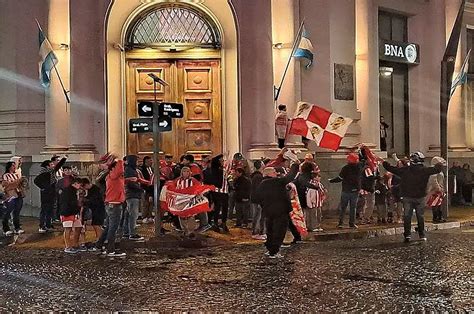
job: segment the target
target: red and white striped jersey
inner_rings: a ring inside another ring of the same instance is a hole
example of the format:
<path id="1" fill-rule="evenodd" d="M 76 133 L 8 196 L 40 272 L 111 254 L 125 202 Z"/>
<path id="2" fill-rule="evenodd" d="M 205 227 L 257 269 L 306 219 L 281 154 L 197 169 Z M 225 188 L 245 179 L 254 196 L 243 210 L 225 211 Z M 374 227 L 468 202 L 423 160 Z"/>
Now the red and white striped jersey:
<path id="1" fill-rule="evenodd" d="M 18 180 L 22 178 L 16 173 L 4 173 L 2 177 L 2 180 L 8 182 L 13 182 Z"/>
<path id="2" fill-rule="evenodd" d="M 227 162 L 224 166 L 223 172 L 223 176 L 222 187 L 220 188 L 216 188 L 215 192 L 219 193 L 223 193 L 227 194 L 229 191 L 229 186 L 228 178 L 231 172 L 231 168 L 232 164 L 231 162 Z"/>
<path id="3" fill-rule="evenodd" d="M 326 198 L 325 189 L 321 182 L 311 181 L 312 184 L 317 186 L 320 188 L 318 189 L 308 189 L 306 194 L 306 198 L 307 204 L 309 208 L 319 208 L 323 206 L 323 203 Z"/>
<path id="4" fill-rule="evenodd" d="M 198 180 L 194 178 L 190 178 L 186 179 L 179 177 L 181 178 L 176 179 L 175 183 L 177 189 L 184 189 L 190 187 L 194 185 L 198 185 L 199 183 L 199 181 Z"/>

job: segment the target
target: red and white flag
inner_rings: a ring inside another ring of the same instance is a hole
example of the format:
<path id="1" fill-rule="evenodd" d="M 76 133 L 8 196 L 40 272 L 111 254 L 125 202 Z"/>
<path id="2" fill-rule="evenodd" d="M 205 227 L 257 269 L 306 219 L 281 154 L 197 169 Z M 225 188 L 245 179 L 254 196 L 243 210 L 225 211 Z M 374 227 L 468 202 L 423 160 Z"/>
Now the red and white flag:
<path id="1" fill-rule="evenodd" d="M 319 147 L 327 148 L 332 150 L 337 151 L 343 138 L 345 135 L 349 126 L 353 120 L 351 119 L 329 111 L 318 106 L 304 102 L 299 102 L 295 116 L 292 120 L 288 134 L 300 135 L 316 142 Z"/>
<path id="2" fill-rule="evenodd" d="M 174 184 L 166 184 L 163 188 L 160 195 L 160 201 L 162 209 L 169 211 L 170 213 L 179 217 L 187 218 L 203 212 L 207 212 L 211 211 L 208 199 L 203 194 L 207 192 L 216 190 L 214 186 L 206 185 L 195 185 L 181 189 L 176 187 Z"/>

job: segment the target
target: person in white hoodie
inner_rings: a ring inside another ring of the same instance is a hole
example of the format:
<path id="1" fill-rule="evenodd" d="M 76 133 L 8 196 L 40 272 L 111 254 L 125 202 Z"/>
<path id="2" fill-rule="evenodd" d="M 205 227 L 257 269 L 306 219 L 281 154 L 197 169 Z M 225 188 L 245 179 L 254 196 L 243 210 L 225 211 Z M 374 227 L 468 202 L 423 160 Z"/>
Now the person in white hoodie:
<path id="1" fill-rule="evenodd" d="M 445 189 L 445 180 L 443 172 L 431 175 L 428 181 L 427 188 L 427 206 L 432 209 L 433 217 L 433 223 L 438 223 L 446 221 L 446 216 L 442 209 L 446 194 Z M 439 163 L 446 167 L 446 161 L 441 157 L 432 157 L 431 164 L 433 166 Z"/>

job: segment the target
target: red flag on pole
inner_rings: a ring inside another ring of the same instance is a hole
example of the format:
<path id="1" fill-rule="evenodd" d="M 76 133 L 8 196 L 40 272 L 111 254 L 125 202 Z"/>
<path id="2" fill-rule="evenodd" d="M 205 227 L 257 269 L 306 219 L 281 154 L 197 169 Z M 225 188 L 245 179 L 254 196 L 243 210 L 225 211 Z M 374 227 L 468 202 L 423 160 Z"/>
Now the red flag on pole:
<path id="1" fill-rule="evenodd" d="M 292 120 L 288 134 L 300 135 L 316 142 L 319 147 L 327 148 L 332 150 L 337 151 L 343 138 L 345 135 L 349 126 L 353 120 L 351 119 L 329 111 L 321 107 L 304 102 L 299 102 L 295 116 Z"/>

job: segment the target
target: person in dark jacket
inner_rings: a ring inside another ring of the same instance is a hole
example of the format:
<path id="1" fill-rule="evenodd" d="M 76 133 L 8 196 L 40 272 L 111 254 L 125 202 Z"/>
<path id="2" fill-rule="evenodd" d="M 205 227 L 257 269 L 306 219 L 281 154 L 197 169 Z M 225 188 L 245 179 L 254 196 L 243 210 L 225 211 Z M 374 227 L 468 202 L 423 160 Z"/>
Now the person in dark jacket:
<path id="1" fill-rule="evenodd" d="M 339 220 L 338 227 L 343 229 L 343 220 L 346 208 L 349 204 L 349 226 L 352 228 L 358 228 L 355 223 L 356 213 L 356 207 L 358 199 L 358 195 L 361 187 L 361 171 L 364 164 L 359 162 L 359 155 L 352 153 L 347 156 L 347 164 L 341 170 L 338 177 L 329 180 L 329 182 L 334 183 L 342 182 L 342 187 L 340 205 Z"/>
<path id="2" fill-rule="evenodd" d="M 289 219 L 289 214 L 292 209 L 290 200 L 286 186 L 294 179 L 298 171 L 299 165 L 300 164 L 296 163 L 291 166 L 290 172 L 284 177 L 278 177 L 275 168 L 271 167 L 265 168 L 263 172 L 264 177 L 257 189 L 254 201 L 261 205 L 265 219 L 267 238 L 265 245 L 268 250 L 268 254 L 270 258 L 277 258 L 281 257 L 279 251 L 284 239 L 288 227 Z"/>
<path id="3" fill-rule="evenodd" d="M 84 207 L 90 209 L 91 213 L 91 224 L 95 232 L 96 236 L 95 242 L 100 238 L 102 231 L 102 227 L 106 216 L 104 198 L 102 193 L 100 189 L 97 185 L 92 184 L 89 179 L 83 177 L 82 182 L 83 189 L 86 191 L 85 198 L 85 202 Z"/>
<path id="4" fill-rule="evenodd" d="M 377 223 L 381 223 L 385 224 L 386 223 L 387 213 L 387 198 L 388 188 L 385 183 L 383 177 L 379 176 L 378 176 L 376 180 L 375 187 L 374 196 L 375 194 L 375 204 L 377 211 Z"/>
<path id="5" fill-rule="evenodd" d="M 224 168 L 224 161 L 222 153 L 211 159 L 211 165 L 204 172 L 204 184 L 213 185 L 216 187 L 216 191 L 210 192 L 210 199 L 214 207 L 213 211 L 209 213 L 209 220 L 214 221 L 212 228 L 213 231 L 219 232 L 220 230 L 218 222 L 220 214 L 222 223 L 221 227 L 224 232 L 229 232 L 228 228 L 226 224 L 228 213 L 229 200 L 228 189 L 228 183 L 226 178 L 227 174 Z"/>
<path id="6" fill-rule="evenodd" d="M 236 217 L 237 215 L 236 227 L 241 227 L 246 228 L 248 223 L 250 211 L 251 181 L 246 177 L 245 172 L 243 168 L 237 168 L 234 172 L 235 202 L 236 200 Z"/>
<path id="7" fill-rule="evenodd" d="M 139 176 L 145 181 L 140 185 L 143 189 L 144 193 L 144 203 L 142 207 L 142 222 L 145 224 L 154 222 L 153 215 L 153 204 L 154 188 L 153 184 L 154 178 L 153 161 L 150 156 L 144 156 L 142 165 L 138 171 Z M 162 187 L 165 182 L 162 182 L 160 177 L 160 187 Z"/>
<path id="8" fill-rule="evenodd" d="M 46 160 L 41 163 L 40 173 L 35 177 L 34 182 L 36 186 L 40 189 L 40 197 L 41 207 L 39 225 L 39 233 L 44 233 L 51 229 L 52 229 L 52 222 L 55 204 L 57 199 L 56 196 L 56 188 L 55 188 L 57 181 L 56 172 L 60 170 L 65 163 L 68 157 L 63 157 L 56 165 L 50 160 Z"/>
<path id="9" fill-rule="evenodd" d="M 64 229 L 65 253 L 74 254 L 78 252 L 80 232 L 82 228 L 81 211 L 78 196 L 78 190 L 82 188 L 82 182 L 80 178 L 74 178 L 69 187 L 65 188 L 59 196 L 59 211 L 62 224 Z"/>
<path id="10" fill-rule="evenodd" d="M 140 186 L 140 182 L 137 171 L 137 163 L 138 157 L 135 155 L 127 155 L 126 158 L 126 166 L 124 171 L 125 185 L 125 193 L 127 208 L 127 210 L 124 221 L 124 236 L 134 241 L 142 241 L 145 239 L 138 235 L 136 231 L 136 224 L 139 212 L 140 199 L 141 199 L 143 191 L 142 187 Z"/>
<path id="11" fill-rule="evenodd" d="M 413 212 L 415 209 L 418 223 L 418 232 L 421 240 L 426 241 L 424 222 L 425 197 L 427 192 L 427 184 L 430 176 L 442 171 L 442 164 L 435 165 L 434 167 L 426 167 L 423 165 L 424 159 L 424 155 L 420 152 L 415 152 L 410 155 L 410 165 L 405 167 L 400 168 L 392 166 L 387 162 L 383 162 L 383 167 L 388 171 L 400 177 L 400 195 L 403 199 L 404 211 L 404 232 L 405 242 L 409 242 L 411 238 L 411 223 Z"/>
<path id="12" fill-rule="evenodd" d="M 258 197 L 256 194 L 257 189 L 263 179 L 262 171 L 264 166 L 262 161 L 258 160 L 254 162 L 255 171 L 250 175 L 251 185 L 251 200 L 252 224 L 252 238 L 259 240 L 265 240 L 266 238 L 264 227 L 265 220 L 262 214 L 262 209 L 260 205 L 255 201 Z"/>

